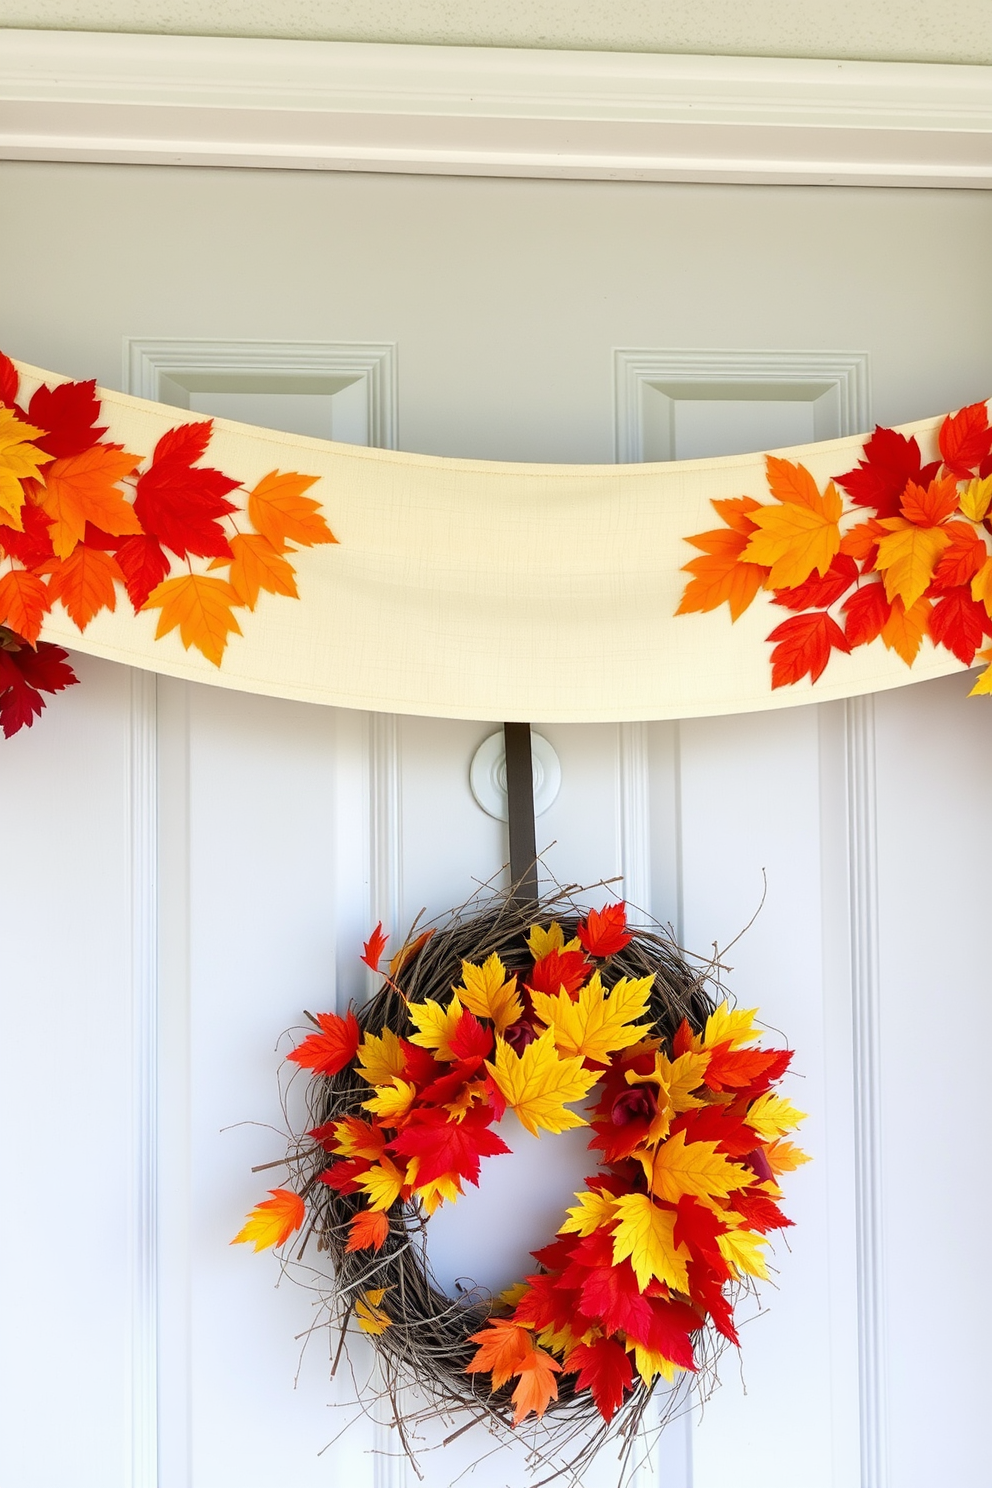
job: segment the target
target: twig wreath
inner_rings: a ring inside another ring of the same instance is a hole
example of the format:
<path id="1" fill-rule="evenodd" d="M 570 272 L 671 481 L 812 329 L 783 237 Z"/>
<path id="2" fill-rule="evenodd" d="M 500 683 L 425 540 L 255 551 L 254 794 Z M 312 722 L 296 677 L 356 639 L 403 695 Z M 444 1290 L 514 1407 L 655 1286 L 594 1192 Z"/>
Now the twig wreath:
<path id="1" fill-rule="evenodd" d="M 533 902 L 501 896 L 470 904 L 406 942 L 382 971 L 386 938 L 378 925 L 361 957 L 383 982 L 363 1009 L 313 1017 L 315 1029 L 286 1057 L 313 1074 L 307 1094 L 312 1128 L 290 1146 L 292 1182 L 256 1206 L 235 1241 L 280 1247 L 305 1225 L 297 1260 L 311 1239 L 333 1260 L 335 1316 L 343 1342 L 351 1319 L 376 1345 L 400 1441 L 411 1456 L 410 1427 L 420 1418 L 460 1410 L 499 1433 L 541 1416 L 550 1452 L 581 1444 L 582 1457 L 615 1435 L 626 1461 L 655 1386 L 709 1372 L 726 1343 L 738 1344 L 733 1307 L 741 1289 L 766 1276 L 768 1234 L 791 1223 L 778 1207 L 780 1174 L 808 1160 L 786 1137 L 803 1115 L 774 1090 L 793 1057 L 788 1050 L 758 1048 L 754 1011 L 737 1010 L 713 994 L 713 965 L 698 970 L 662 933 L 628 926 L 623 902 L 579 916 L 566 890 Z M 535 1136 L 588 1125 L 598 1167 L 525 1278 L 495 1298 L 478 1288 L 450 1298 L 432 1275 L 426 1244 L 430 1215 L 480 1180 L 481 1160 L 509 1151 L 497 1128 L 508 1110 Z M 411 1382 L 427 1405 L 413 1412 L 401 1395 Z"/>

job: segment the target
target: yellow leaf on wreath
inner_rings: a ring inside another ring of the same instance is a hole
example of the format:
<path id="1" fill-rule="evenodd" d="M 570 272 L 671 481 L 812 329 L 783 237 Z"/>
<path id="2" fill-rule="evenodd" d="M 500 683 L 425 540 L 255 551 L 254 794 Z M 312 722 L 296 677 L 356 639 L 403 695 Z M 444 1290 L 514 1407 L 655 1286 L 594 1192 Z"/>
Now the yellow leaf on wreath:
<path id="1" fill-rule="evenodd" d="M 560 1226 L 559 1233 L 576 1233 L 584 1238 L 613 1221 L 616 1199 L 608 1193 L 585 1191 L 576 1194 L 577 1205 L 568 1209 L 568 1219 Z"/>
<path id="2" fill-rule="evenodd" d="M 677 1291 L 688 1293 L 687 1263 L 691 1254 L 683 1244 L 675 1245 L 674 1228 L 677 1216 L 674 1210 L 659 1208 L 647 1194 L 631 1193 L 616 1200 L 615 1212 L 618 1222 L 613 1233 L 613 1261 L 615 1265 L 629 1257 L 642 1292 L 655 1277 Z"/>
<path id="3" fill-rule="evenodd" d="M 965 517 L 976 523 L 981 523 L 988 513 L 989 507 L 992 502 L 992 475 L 981 479 L 972 479 L 965 490 L 959 497 L 959 509 Z"/>
<path id="4" fill-rule="evenodd" d="M 369 1200 L 369 1207 L 373 1210 L 387 1211 L 397 1201 L 405 1180 L 404 1176 L 388 1156 L 383 1155 L 380 1162 L 354 1180 L 365 1191 Z"/>
<path id="5" fill-rule="evenodd" d="M 711 1049 L 722 1043 L 729 1043 L 731 1048 L 735 1049 L 760 1037 L 760 1031 L 753 1027 L 754 1020 L 757 1015 L 757 1009 L 742 1009 L 732 1008 L 728 1000 L 724 1000 L 707 1019 L 702 1042 L 707 1047 Z"/>
<path id="6" fill-rule="evenodd" d="M 742 555 L 742 560 L 771 568 L 765 588 L 776 589 L 795 587 L 804 582 L 815 570 L 823 576 L 840 548 L 839 520 L 843 509 L 842 499 L 831 482 L 821 497 L 806 468 L 778 460 L 775 464 L 788 467 L 797 475 L 787 495 L 778 506 L 760 506 L 749 513 L 750 520 L 759 528 L 751 537 Z"/>
<path id="7" fill-rule="evenodd" d="M 930 585 L 938 558 L 952 540 L 946 531 L 940 526 L 925 527 L 916 525 L 901 517 L 883 519 L 881 525 L 887 529 L 887 535 L 879 540 L 876 567 L 882 574 L 887 597 L 891 603 L 898 595 L 908 612 Z"/>
<path id="8" fill-rule="evenodd" d="M 271 1197 L 254 1206 L 244 1226 L 231 1243 L 253 1243 L 256 1253 L 265 1248 L 283 1245 L 292 1233 L 300 1228 L 305 1216 L 305 1207 L 303 1199 L 293 1191 L 282 1189 L 270 1190 Z"/>
<path id="9" fill-rule="evenodd" d="M 400 1076 L 405 1068 L 406 1060 L 398 1036 L 387 1026 L 380 1037 L 366 1032 L 357 1052 L 358 1074 L 369 1083 L 375 1086 L 387 1084 L 395 1077 Z"/>
<path id="10" fill-rule="evenodd" d="M 663 1354 L 651 1350 L 640 1344 L 628 1339 L 626 1349 L 634 1354 L 635 1366 L 645 1385 L 650 1386 L 655 1379 L 660 1376 L 670 1383 L 674 1381 L 677 1375 L 684 1372 L 682 1368 L 666 1358 Z"/>
<path id="11" fill-rule="evenodd" d="M 480 966 L 467 961 L 462 962 L 462 985 L 454 989 L 464 1005 L 478 1018 L 485 1018 L 493 1022 L 497 1033 L 502 1033 L 519 1020 L 523 1012 L 523 1004 L 517 992 L 517 976 L 509 976 L 499 956 L 495 952 Z"/>
<path id="12" fill-rule="evenodd" d="M 399 1077 L 394 1077 L 389 1083 L 376 1087 L 376 1094 L 362 1103 L 364 1109 L 368 1109 L 378 1116 L 384 1126 L 394 1126 L 409 1113 L 417 1097 L 417 1091 L 415 1085 Z"/>
<path id="13" fill-rule="evenodd" d="M 717 1244 L 722 1255 L 732 1272 L 739 1278 L 743 1273 L 762 1279 L 768 1279 L 767 1258 L 759 1248 L 769 1243 L 766 1237 L 746 1229 L 732 1229 L 726 1233 L 717 1236 Z"/>
<path id="14" fill-rule="evenodd" d="M 765 1155 L 774 1173 L 781 1173 L 794 1170 L 812 1160 L 809 1155 L 804 1152 L 794 1144 L 785 1140 L 776 1140 L 765 1147 Z"/>
<path id="15" fill-rule="evenodd" d="M 500 1037 L 496 1038 L 495 1061 L 486 1064 L 500 1092 L 526 1129 L 535 1136 L 541 1128 L 556 1133 L 589 1124 L 573 1111 L 566 1109 L 567 1103 L 584 1099 L 600 1077 L 598 1072 L 585 1070 L 581 1057 L 560 1059 L 555 1046 L 553 1032 L 548 1028 L 519 1055 Z"/>
<path id="16" fill-rule="evenodd" d="M 334 1151 L 339 1155 L 347 1157 L 361 1157 L 373 1161 L 380 1157 L 384 1148 L 386 1137 L 378 1128 L 363 1120 L 353 1116 L 347 1116 L 333 1123 L 334 1139 Z"/>
<path id="17" fill-rule="evenodd" d="M 562 927 L 558 922 L 552 922 L 547 928 L 536 924 L 531 927 L 527 939 L 527 943 L 534 961 L 542 959 L 553 950 L 564 951 L 581 950 L 579 939 L 573 938 L 566 944 Z"/>
<path id="18" fill-rule="evenodd" d="M 445 1062 L 455 1062 L 459 1056 L 451 1049 L 450 1040 L 454 1036 L 463 1011 L 459 998 L 455 995 L 446 1008 L 431 998 L 420 1002 L 411 1002 L 408 1006 L 409 1014 L 418 1032 L 410 1036 L 410 1042 L 433 1052 L 438 1060 Z"/>
<path id="19" fill-rule="evenodd" d="M 428 1215 L 432 1215 L 445 1201 L 453 1203 L 464 1193 L 457 1175 L 446 1174 L 423 1185 L 415 1187 L 414 1191 Z"/>
<path id="20" fill-rule="evenodd" d="M 141 609 L 162 608 L 155 634 L 157 640 L 178 626 L 182 643 L 186 651 L 193 645 L 211 662 L 219 668 L 230 633 L 241 634 L 240 626 L 232 613 L 232 607 L 241 603 L 230 583 L 194 572 L 164 580 L 153 590 Z"/>
<path id="21" fill-rule="evenodd" d="M 19 531 L 23 530 L 21 511 L 26 497 L 21 479 L 40 479 L 42 467 L 53 458 L 36 447 L 31 441 L 44 435 L 44 431 L 18 419 L 12 409 L 0 405 L 0 522 Z"/>
<path id="22" fill-rule="evenodd" d="M 367 1291 L 355 1303 L 355 1313 L 360 1330 L 368 1334 L 376 1336 L 381 1335 L 392 1324 L 392 1319 L 381 1305 L 386 1289 L 378 1288 Z"/>
<path id="23" fill-rule="evenodd" d="M 653 1192 L 666 1201 L 676 1203 L 685 1194 L 700 1198 L 723 1197 L 753 1181 L 754 1176 L 751 1171 L 731 1162 L 717 1151 L 716 1142 L 698 1141 L 686 1144 L 684 1131 L 679 1131 L 651 1152 L 636 1151 Z"/>
<path id="24" fill-rule="evenodd" d="M 654 975 L 634 980 L 622 977 L 609 992 L 603 987 L 598 970 L 580 991 L 576 1001 L 565 990 L 554 996 L 535 991 L 531 995 L 534 1009 L 538 1017 L 553 1032 L 555 1044 L 560 1053 L 567 1056 L 575 1055 L 604 1065 L 608 1062 L 610 1054 L 636 1044 L 651 1027 L 651 1023 L 635 1024 L 633 1020 L 645 1016 L 654 979 Z"/>
<path id="25" fill-rule="evenodd" d="M 744 1119 L 746 1124 L 766 1140 L 772 1140 L 785 1134 L 796 1127 L 806 1117 L 806 1113 L 799 1111 L 785 1098 L 769 1092 L 755 1100 Z"/>

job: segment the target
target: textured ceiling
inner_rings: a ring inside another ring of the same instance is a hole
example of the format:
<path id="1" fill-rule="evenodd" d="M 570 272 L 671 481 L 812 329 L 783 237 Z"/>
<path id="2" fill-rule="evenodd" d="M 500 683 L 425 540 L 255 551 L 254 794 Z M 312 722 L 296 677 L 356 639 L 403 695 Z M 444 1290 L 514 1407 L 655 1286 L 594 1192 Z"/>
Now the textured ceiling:
<path id="1" fill-rule="evenodd" d="M 0 26 L 32 28 L 547 48 L 975 63 L 992 63 L 992 3 L 988 0 L 618 0 L 441 0 L 147 0 L 145 0 L 0 0 Z"/>

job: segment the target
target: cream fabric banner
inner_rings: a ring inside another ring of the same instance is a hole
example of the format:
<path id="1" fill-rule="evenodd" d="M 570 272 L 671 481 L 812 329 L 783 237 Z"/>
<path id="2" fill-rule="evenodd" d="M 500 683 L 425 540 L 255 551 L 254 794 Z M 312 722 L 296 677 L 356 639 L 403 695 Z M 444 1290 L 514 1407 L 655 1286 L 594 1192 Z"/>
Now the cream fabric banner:
<path id="1" fill-rule="evenodd" d="M 338 543 L 294 553 L 300 600 L 263 595 L 254 613 L 241 611 L 244 635 L 232 637 L 219 669 L 180 642 L 178 631 L 155 640 L 158 612 L 134 614 L 123 595 L 115 612 L 101 612 L 81 635 L 59 606 L 46 620 L 42 638 L 84 653 L 206 684 L 350 708 L 485 720 L 588 721 L 666 719 L 785 707 L 883 690 L 964 670 L 955 657 L 926 641 L 912 670 L 879 640 L 848 655 L 835 652 L 821 680 L 772 691 L 767 634 L 788 615 L 762 594 L 734 625 L 725 605 L 712 613 L 674 616 L 686 579 L 680 567 L 697 554 L 684 539 L 719 524 L 709 500 L 746 494 L 768 502 L 763 454 L 669 463 L 620 466 L 536 465 L 448 459 L 316 441 L 217 419 L 206 460 L 249 486 L 275 468 L 320 476 L 308 494 L 320 500 Z M 184 420 L 180 410 L 101 390 L 106 437 L 149 456 L 161 434 Z M 855 466 L 864 440 L 860 435 L 779 452 L 806 465 L 820 483 Z M 919 439 L 925 461 L 935 457 L 939 417 L 902 427 Z M 23 393 L 65 379 L 19 364 Z"/>

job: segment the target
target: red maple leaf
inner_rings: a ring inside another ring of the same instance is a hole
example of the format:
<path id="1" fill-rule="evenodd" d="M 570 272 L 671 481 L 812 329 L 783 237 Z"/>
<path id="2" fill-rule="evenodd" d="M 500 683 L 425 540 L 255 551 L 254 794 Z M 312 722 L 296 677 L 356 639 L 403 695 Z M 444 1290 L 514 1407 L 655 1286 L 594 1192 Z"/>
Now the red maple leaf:
<path id="1" fill-rule="evenodd" d="M 968 667 L 972 664 L 976 650 L 982 645 L 983 637 L 992 634 L 992 624 L 984 605 L 973 600 L 968 585 L 952 589 L 938 600 L 930 614 L 928 624 L 930 634 L 935 643 L 943 645 Z"/>
<path id="2" fill-rule="evenodd" d="M 687 1143 L 699 1141 L 716 1142 L 721 1152 L 732 1157 L 742 1156 L 753 1150 L 755 1143 L 754 1130 L 743 1125 L 744 1110 L 738 1106 L 746 1106 L 746 1102 L 738 1102 L 731 1106 L 710 1105 L 678 1115 L 672 1123 L 672 1135 L 681 1130 L 685 1131 Z"/>
<path id="3" fill-rule="evenodd" d="M 531 990 L 557 995 L 563 987 L 573 997 L 585 983 L 592 970 L 592 964 L 581 951 L 561 951 L 554 949 L 535 963 L 527 984 Z"/>
<path id="4" fill-rule="evenodd" d="M 9 357 L 0 351 L 0 405 L 14 408 L 19 384 L 19 376 L 13 363 Z"/>
<path id="5" fill-rule="evenodd" d="M 691 1372 L 696 1369 L 690 1334 L 700 1328 L 700 1319 L 692 1309 L 683 1302 L 654 1300 L 651 1304 L 651 1327 L 645 1342 L 647 1347 L 661 1354 L 672 1362 Z"/>
<path id="6" fill-rule="evenodd" d="M 651 1323 L 651 1308 L 648 1300 L 643 1294 L 630 1262 L 626 1259 L 614 1264 L 612 1238 L 603 1230 L 596 1230 L 573 1247 L 570 1263 L 562 1273 L 562 1285 L 567 1289 L 578 1291 L 583 1314 L 601 1324 L 607 1333 L 624 1332 L 641 1343 L 646 1342 Z"/>
<path id="7" fill-rule="evenodd" d="M 383 933 L 382 922 L 379 921 L 373 932 L 363 946 L 363 953 L 360 959 L 374 971 L 378 971 L 379 965 L 384 949 L 389 937 Z"/>
<path id="8" fill-rule="evenodd" d="M 550 1326 L 557 1329 L 567 1325 L 580 1332 L 594 1325 L 591 1321 L 583 1318 L 582 1326 L 577 1326 L 576 1321 L 580 1314 L 580 1300 L 577 1292 L 566 1288 L 562 1285 L 560 1271 L 555 1270 L 547 1274 L 537 1274 L 526 1277 L 527 1290 L 515 1307 L 513 1317 L 519 1324 L 531 1326 L 538 1331 Z"/>
<path id="9" fill-rule="evenodd" d="M 869 643 L 879 636 L 891 613 L 891 604 L 886 596 L 884 586 L 881 582 L 871 582 L 860 587 L 845 603 L 842 608 L 845 613 L 845 636 L 851 648 Z"/>
<path id="10" fill-rule="evenodd" d="M 359 1157 L 340 1159 L 332 1164 L 318 1175 L 319 1181 L 345 1195 L 354 1194 L 360 1190 L 356 1180 L 372 1168 L 372 1163 L 367 1159 Z"/>
<path id="11" fill-rule="evenodd" d="M 938 437 L 940 451 L 947 469 L 958 479 L 967 479 L 992 451 L 992 431 L 989 427 L 986 403 L 980 402 L 967 406 L 954 415 L 948 415 L 943 422 Z"/>
<path id="12" fill-rule="evenodd" d="M 957 482 L 954 477 L 946 476 L 940 479 L 931 480 L 925 487 L 911 481 L 907 484 L 900 507 L 900 514 L 917 526 L 929 527 L 943 523 L 958 507 Z"/>
<path id="13" fill-rule="evenodd" d="M 793 1057 L 791 1051 L 752 1049 L 731 1050 L 729 1044 L 719 1045 L 712 1053 L 704 1075 L 704 1083 L 715 1091 L 760 1086 L 751 1093 L 758 1094 L 783 1075 Z"/>
<path id="14" fill-rule="evenodd" d="M 717 1244 L 717 1236 L 726 1232 L 727 1228 L 712 1211 L 689 1195 L 683 1195 L 679 1200 L 673 1235 L 676 1246 L 683 1244 L 688 1247 L 693 1257 L 704 1259 L 711 1269 L 729 1279 L 731 1275 Z"/>
<path id="15" fill-rule="evenodd" d="M 390 1149 L 405 1156 L 419 1158 L 416 1181 L 419 1186 L 449 1174 L 456 1174 L 477 1185 L 482 1157 L 507 1153 L 511 1150 L 500 1137 L 489 1129 L 494 1113 L 485 1107 L 475 1107 L 467 1112 L 461 1122 L 453 1120 L 444 1112 L 434 1109 L 416 1111 L 408 1124 L 389 1145 Z"/>
<path id="16" fill-rule="evenodd" d="M 567 1372 L 578 1372 L 577 1390 L 589 1389 L 603 1419 L 609 1422 L 623 1401 L 624 1395 L 632 1387 L 633 1377 L 629 1356 L 620 1344 L 608 1338 L 600 1338 L 590 1344 L 578 1344 L 569 1352 L 564 1365 Z"/>
<path id="17" fill-rule="evenodd" d="M 624 948 L 633 938 L 627 927 L 625 901 L 605 906 L 602 911 L 590 910 L 585 920 L 578 924 L 577 937 L 588 955 L 601 959 L 612 956 Z"/>
<path id="18" fill-rule="evenodd" d="M 847 653 L 851 650 L 844 633 L 826 611 L 815 611 L 793 616 L 774 629 L 766 639 L 777 643 L 772 653 L 772 689 L 793 684 L 808 674 L 814 684 L 826 668 L 832 648 Z"/>
<path id="19" fill-rule="evenodd" d="M 100 400 L 95 396 L 95 379 L 84 382 L 67 382 L 52 388 L 42 385 L 33 394 L 27 410 L 27 422 L 47 431 L 34 441 L 37 446 L 57 458 L 80 454 L 96 445 L 107 431 L 106 427 L 95 427 L 101 408 Z"/>
<path id="20" fill-rule="evenodd" d="M 145 533 L 156 538 L 178 556 L 232 557 L 228 539 L 218 519 L 237 509 L 225 496 L 240 484 L 215 469 L 193 465 L 204 454 L 212 432 L 213 422 L 209 420 L 181 426 L 166 433 L 156 444 L 150 469 L 138 477 L 134 509 Z"/>
<path id="21" fill-rule="evenodd" d="M 775 592 L 773 602 L 791 610 L 800 611 L 815 607 L 827 607 L 836 602 L 857 579 L 859 570 L 855 559 L 843 553 L 838 553 L 834 558 L 826 574 L 821 577 L 815 570 L 803 584 Z"/>
<path id="22" fill-rule="evenodd" d="M 142 608 L 152 592 L 168 575 L 170 568 L 170 561 L 156 538 L 142 534 L 119 539 L 111 539 L 115 547 L 117 561 L 123 573 L 128 594 L 136 613 Z M 87 529 L 87 543 L 89 540 L 89 529 Z"/>
<path id="23" fill-rule="evenodd" d="M 449 1068 L 436 1061 L 431 1052 L 406 1040 L 399 1040 L 404 1057 L 403 1078 L 420 1087 L 425 1086 L 429 1087 L 439 1074 Z"/>
<path id="24" fill-rule="evenodd" d="M 929 483 L 939 467 L 939 461 L 922 469 L 920 451 L 915 437 L 907 438 L 894 430 L 877 427 L 864 446 L 864 455 L 856 469 L 836 478 L 836 484 L 848 493 L 856 505 L 875 509 L 879 517 L 892 517 L 898 515 L 900 500 L 908 482 Z"/>
<path id="25" fill-rule="evenodd" d="M 688 1270 L 691 1297 L 708 1311 L 717 1330 L 735 1346 L 739 1346 L 739 1336 L 734 1325 L 732 1307 L 723 1294 L 723 1279 L 714 1273 L 704 1262 L 690 1261 Z"/>
<path id="26" fill-rule="evenodd" d="M 459 1095 L 466 1083 L 476 1076 L 484 1061 L 480 1057 L 460 1061 L 454 1065 L 440 1065 L 431 1060 L 435 1072 L 442 1071 L 437 1077 L 426 1084 L 420 1092 L 421 1101 L 438 1106 L 451 1102 Z M 405 1069 L 404 1077 L 414 1081 L 414 1076 Z"/>
<path id="27" fill-rule="evenodd" d="M 786 1217 L 770 1196 L 759 1189 L 747 1189 L 734 1192 L 734 1210 L 741 1215 L 748 1227 L 763 1233 L 769 1230 L 793 1226 L 794 1222 Z"/>
<path id="28" fill-rule="evenodd" d="M 17 649 L 0 648 L 0 727 L 8 739 L 22 727 L 30 726 L 46 705 L 41 693 L 56 693 L 79 681 L 68 664 L 68 654 L 63 648 L 40 641 L 35 650 L 25 645 Z"/>
<path id="29" fill-rule="evenodd" d="M 31 501 L 26 501 L 21 510 L 23 530 L 19 532 L 5 525 L 0 525 L 0 550 L 28 568 L 36 568 L 46 563 L 55 556 L 49 532 L 51 520 L 43 510 Z"/>
<path id="30" fill-rule="evenodd" d="M 452 1034 L 448 1041 L 451 1051 L 461 1060 L 483 1060 L 493 1051 L 493 1031 L 482 1024 L 468 1009 L 464 1009 Z"/>
<path id="31" fill-rule="evenodd" d="M 336 1014 L 320 1014 L 316 1017 L 322 1032 L 310 1034 L 286 1056 L 288 1060 L 326 1076 L 333 1076 L 346 1066 L 356 1055 L 361 1036 L 361 1031 L 355 1014 L 350 1009 L 344 1019 Z"/>
<path id="32" fill-rule="evenodd" d="M 944 525 L 944 532 L 951 536 L 951 541 L 941 554 L 933 575 L 932 588 L 936 590 L 946 590 L 967 584 L 984 564 L 989 554 L 985 544 L 968 522 L 950 521 Z"/>

